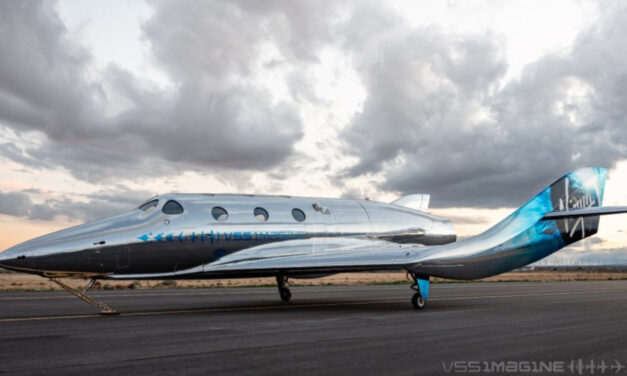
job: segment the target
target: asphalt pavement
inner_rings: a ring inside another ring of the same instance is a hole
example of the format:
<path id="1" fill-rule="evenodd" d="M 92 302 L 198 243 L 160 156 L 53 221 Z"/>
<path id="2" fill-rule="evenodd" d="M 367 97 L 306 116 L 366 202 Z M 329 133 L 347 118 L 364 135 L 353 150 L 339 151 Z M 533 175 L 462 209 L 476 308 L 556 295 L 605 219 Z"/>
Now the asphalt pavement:
<path id="1" fill-rule="evenodd" d="M 90 292 L 93 298 L 103 301 L 120 312 L 119 316 L 100 316 L 94 308 L 64 292 L 30 292 L 0 293 L 0 373 L 17 374 L 199 375 L 321 374 L 372 375 L 407 374 L 507 374 L 627 375 L 627 353 L 627 281 L 520 283 L 454 283 L 433 285 L 425 310 L 415 312 L 410 303 L 412 291 L 404 285 L 292 287 L 292 302 L 282 303 L 275 288 L 234 288 L 100 291 Z"/>

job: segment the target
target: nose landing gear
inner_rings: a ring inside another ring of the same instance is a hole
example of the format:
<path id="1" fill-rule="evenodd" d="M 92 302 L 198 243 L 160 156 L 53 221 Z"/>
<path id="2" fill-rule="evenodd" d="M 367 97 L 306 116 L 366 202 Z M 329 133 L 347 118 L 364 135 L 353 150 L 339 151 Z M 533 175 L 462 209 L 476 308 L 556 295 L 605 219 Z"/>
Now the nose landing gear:
<path id="1" fill-rule="evenodd" d="M 100 315 L 116 315 L 120 313 L 112 309 L 102 302 L 95 301 L 86 294 L 87 290 L 88 290 L 92 287 L 96 280 L 92 278 L 88 284 L 83 288 L 79 290 L 71 287 L 62 282 L 58 278 L 52 277 L 48 277 L 50 280 L 60 286 L 60 287 L 73 294 L 85 302 L 100 309 Z"/>
<path id="2" fill-rule="evenodd" d="M 279 294 L 282 301 L 287 302 L 290 300 L 292 295 L 290 290 L 288 286 L 289 286 L 288 277 L 284 275 L 279 275 L 276 277 Z"/>
<path id="3" fill-rule="evenodd" d="M 415 273 L 410 273 L 411 276 L 415 283 L 411 285 L 411 289 L 416 291 L 412 297 L 411 302 L 414 309 L 419 310 L 423 309 L 425 305 L 428 298 L 429 286 L 429 276 L 423 275 L 419 275 Z"/>

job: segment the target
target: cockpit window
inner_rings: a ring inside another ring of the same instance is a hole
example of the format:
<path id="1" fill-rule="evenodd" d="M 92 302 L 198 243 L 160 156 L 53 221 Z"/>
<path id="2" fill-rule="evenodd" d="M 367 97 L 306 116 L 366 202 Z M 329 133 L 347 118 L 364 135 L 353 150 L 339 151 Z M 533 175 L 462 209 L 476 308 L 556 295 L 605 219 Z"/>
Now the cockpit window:
<path id="1" fill-rule="evenodd" d="M 254 210 L 254 215 L 257 220 L 261 222 L 264 222 L 268 220 L 269 216 L 268 212 L 263 208 L 259 207 L 256 207 Z"/>
<path id="2" fill-rule="evenodd" d="M 158 204 L 158 200 L 155 199 L 147 202 L 141 205 L 138 209 L 146 212 L 155 208 Z"/>
<path id="3" fill-rule="evenodd" d="M 183 213 L 184 209 L 183 208 L 178 202 L 173 200 L 168 200 L 164 205 L 162 211 L 164 214 L 173 215 L 179 214 Z"/>
<path id="4" fill-rule="evenodd" d="M 228 218 L 228 213 L 224 208 L 220 207 L 214 207 L 212 210 L 212 215 L 216 221 L 226 221 Z"/>

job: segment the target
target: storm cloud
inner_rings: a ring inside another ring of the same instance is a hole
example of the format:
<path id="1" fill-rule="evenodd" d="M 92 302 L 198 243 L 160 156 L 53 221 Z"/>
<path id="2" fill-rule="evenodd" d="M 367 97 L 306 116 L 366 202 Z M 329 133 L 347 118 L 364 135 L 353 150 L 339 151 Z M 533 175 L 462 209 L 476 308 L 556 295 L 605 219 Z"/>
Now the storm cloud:
<path id="1" fill-rule="evenodd" d="M 274 101 L 264 87 L 255 83 L 255 68 L 262 42 L 273 37 L 256 21 L 257 28 L 243 28 L 234 33 L 231 28 L 239 22 L 248 23 L 238 6 L 220 2 L 198 6 L 165 3 L 158 5 L 153 18 L 144 25 L 145 33 L 160 64 L 173 78 L 175 88 L 163 89 L 140 80 L 119 66 L 109 65 L 98 79 L 88 76 L 88 65 L 92 58 L 90 51 L 73 43 L 51 2 L 26 3 L 3 1 L 0 5 L 0 22 L 3 26 L 0 45 L 0 122 L 18 132 L 37 131 L 45 136 L 39 144 L 20 146 L 4 144 L 1 153 L 8 158 L 38 167 L 43 163 L 64 166 L 80 179 L 93 180 L 151 174 L 163 175 L 174 172 L 177 165 L 188 164 L 191 169 L 206 170 L 211 168 L 268 169 L 293 154 L 293 144 L 302 137 L 300 114 L 296 105 L 283 101 Z M 116 99 L 125 103 L 125 109 L 110 116 L 105 110 Z"/>
<path id="2" fill-rule="evenodd" d="M 516 207 L 569 170 L 588 165 L 612 166 L 627 156 L 627 105 L 627 68 L 623 63 L 627 54 L 624 36 L 627 31 L 627 13 L 622 5 L 620 9 L 607 10 L 595 24 L 580 33 L 571 51 L 565 54 L 546 56 L 525 68 L 520 79 L 500 85 L 507 67 L 498 42 L 491 34 L 451 36 L 440 30 L 399 27 L 402 22 L 384 12 L 379 13 L 377 39 L 361 46 L 357 68 L 367 88 L 368 98 L 361 113 L 355 116 L 343 133 L 347 152 L 360 160 L 346 172 L 350 177 L 382 172 L 384 179 L 379 188 L 405 193 L 430 192 L 434 206 Z"/>
<path id="3" fill-rule="evenodd" d="M 581 31 L 571 50 L 547 55 L 527 66 L 520 77 L 506 82 L 508 66 L 501 37 L 493 32 L 455 34 L 434 25 L 413 26 L 390 6 L 379 2 L 280 2 L 162 1 L 150 4 L 154 12 L 142 26 L 143 39 L 149 45 L 153 63 L 168 75 L 173 87 L 160 87 L 112 63 L 96 76 L 88 74 L 93 58 L 90 50 L 71 39 L 52 2 L 0 2 L 0 55 L 0 124 L 21 136 L 21 142 L 7 141 L 0 147 L 0 155 L 17 163 L 41 169 L 65 168 L 76 178 L 93 183 L 146 176 L 168 176 L 183 171 L 265 171 L 270 178 L 298 170 L 305 161 L 294 147 L 304 136 L 303 108 L 313 102 L 324 103 L 311 88 L 317 79 L 307 71 L 321 63 L 321 52 L 329 48 L 341 51 L 366 91 L 364 104 L 336 135 L 343 147 L 338 157 L 356 161 L 340 174 L 320 170 L 311 182 L 323 176 L 341 188 L 352 179 L 377 176 L 375 190 L 402 193 L 431 193 L 433 206 L 516 206 L 568 170 L 587 165 L 613 166 L 627 156 L 627 80 L 626 9 L 621 3 L 604 6 L 599 19 Z M 262 77 L 271 76 L 273 84 L 286 87 L 285 95 L 277 97 Z M 5 212 L 44 218 L 46 210 L 24 212 L 7 206 Z M 348 187 L 344 196 L 362 195 L 373 190 Z"/>

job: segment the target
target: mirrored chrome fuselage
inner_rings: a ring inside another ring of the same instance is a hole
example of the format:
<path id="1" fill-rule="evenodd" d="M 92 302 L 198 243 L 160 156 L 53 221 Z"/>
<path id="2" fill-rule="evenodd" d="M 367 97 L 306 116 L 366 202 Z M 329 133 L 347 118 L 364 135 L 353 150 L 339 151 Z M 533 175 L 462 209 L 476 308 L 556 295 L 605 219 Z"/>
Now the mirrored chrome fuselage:
<path id="1" fill-rule="evenodd" d="M 364 200 L 355 200 L 277 196 L 190 194 L 167 194 L 156 197 L 158 205 L 146 211 L 138 209 L 128 213 L 60 231 L 25 242 L 0 253 L 0 265 L 15 270 L 35 273 L 102 276 L 145 275 L 174 272 L 211 263 L 227 255 L 264 244 L 299 239 L 310 239 L 312 254 L 323 249 L 324 243 L 315 240 L 336 237 L 373 238 L 398 243 L 414 243 L 428 245 L 436 245 L 455 242 L 456 236 L 450 220 L 396 205 Z M 182 213 L 173 215 L 163 213 L 163 205 L 172 199 L 184 208 Z M 216 220 L 212 214 L 213 207 L 225 208 L 229 217 L 223 221 Z M 299 223 L 292 214 L 292 209 L 298 209 L 305 213 L 306 219 Z M 254 215 L 255 208 L 263 208 L 268 214 L 267 221 Z"/>

